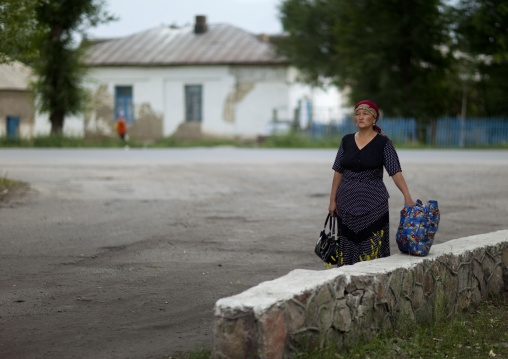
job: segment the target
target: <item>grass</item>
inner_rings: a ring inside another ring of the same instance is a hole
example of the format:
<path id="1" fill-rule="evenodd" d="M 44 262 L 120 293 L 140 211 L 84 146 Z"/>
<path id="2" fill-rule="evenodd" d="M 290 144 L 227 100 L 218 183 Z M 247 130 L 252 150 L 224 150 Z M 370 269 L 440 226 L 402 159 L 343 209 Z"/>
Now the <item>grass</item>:
<path id="1" fill-rule="evenodd" d="M 47 136 L 39 136 L 28 139 L 5 137 L 0 137 L 0 148 L 79 148 L 94 148 L 98 147 L 103 148 L 112 148 L 125 146 L 124 142 L 118 138 L 106 137 L 101 137 L 87 138 L 67 136 L 57 135 L 49 135 Z M 132 146 L 142 147 L 142 145 L 132 140 Z"/>
<path id="2" fill-rule="evenodd" d="M 295 357 L 303 359 L 320 358 L 326 359 L 367 358 L 374 359 L 397 358 L 472 358 L 508 358 L 508 290 L 482 303 L 465 313 L 458 314 L 429 325 L 408 325 L 398 330 L 378 336 L 367 343 L 360 344 L 338 354 L 332 346 L 322 349 L 315 349 L 307 353 L 300 353 Z"/>
<path id="3" fill-rule="evenodd" d="M 268 148 L 337 148 L 340 144 L 340 137 L 330 137 L 312 138 L 304 134 L 298 133 L 289 133 L 291 134 L 276 136 L 271 136 L 269 137 L 259 145 L 259 147 Z"/>
<path id="4" fill-rule="evenodd" d="M 8 190 L 12 188 L 16 188 L 21 186 L 22 185 L 18 182 L 13 180 L 11 180 L 5 177 L 0 177 L 0 193 L 1 193 L 6 190 Z"/>
<path id="5" fill-rule="evenodd" d="M 354 358 L 371 359 L 408 359 L 447 358 L 451 359 L 502 358 L 508 358 L 508 290 L 503 293 L 495 296 L 464 313 L 454 315 L 430 325 L 408 325 L 397 330 L 382 334 L 369 341 L 339 352 L 331 345 L 324 348 L 315 348 L 295 354 L 294 358 L 303 359 L 350 359 Z M 174 359 L 203 359 L 211 357 L 211 352 L 206 350 L 182 353 L 168 357 Z"/>
<path id="6" fill-rule="evenodd" d="M 207 147 L 227 146 L 253 148 L 326 148 L 337 149 L 339 145 L 342 134 L 338 134 L 334 136 L 320 137 L 312 138 L 303 133 L 289 133 L 291 134 L 276 136 L 270 136 L 261 141 L 238 139 L 219 139 L 206 138 L 195 140 L 185 140 L 177 139 L 171 136 L 160 139 L 156 141 L 148 142 L 131 137 L 128 142 L 129 147 L 134 148 L 174 148 Z M 48 136 L 38 136 L 30 139 L 26 139 L 6 137 L 0 137 L 0 148 L 119 148 L 123 147 L 127 144 L 117 137 L 97 136 L 84 137 L 86 138 L 57 135 L 50 135 Z M 399 149 L 429 149 L 433 147 L 416 143 L 404 143 L 394 140 L 394 145 Z M 496 146 L 479 146 L 473 148 L 480 149 L 508 149 L 508 144 Z"/>
<path id="7" fill-rule="evenodd" d="M 6 175 L 3 176 L 5 177 L 0 177 L 0 202 L 5 199 L 10 195 L 17 190 L 22 188 L 26 186 L 24 183 L 8 179 Z"/>
<path id="8" fill-rule="evenodd" d="M 177 139 L 171 136 L 150 142 L 144 142 L 131 137 L 127 144 L 132 148 L 179 148 L 202 147 L 212 147 L 225 146 L 247 148 L 307 148 L 311 149 L 324 148 L 337 149 L 340 143 L 341 136 L 315 138 L 311 138 L 304 134 L 295 133 L 293 134 L 274 136 L 270 136 L 261 141 L 241 139 L 217 139 L 207 138 L 192 140 L 185 140 Z M 115 137 L 91 137 L 87 138 L 71 137 L 66 137 L 59 135 L 52 135 L 48 136 L 40 136 L 29 139 L 25 139 L 4 137 L 0 137 L 0 148 L 119 148 L 124 147 L 126 143 Z M 429 147 L 416 144 L 396 144 L 398 148 L 427 148 Z"/>
<path id="9" fill-rule="evenodd" d="M 179 147 L 177 148 L 200 147 L 213 147 L 222 146 L 245 147 L 252 147 L 255 145 L 255 141 L 251 140 L 251 141 L 232 139 L 210 139 L 188 140 L 179 140 L 172 137 L 166 137 L 147 145 L 147 147 L 154 148 L 172 148 Z"/>
<path id="10" fill-rule="evenodd" d="M 178 140 L 173 137 L 168 137 L 155 141 L 147 142 L 131 137 L 127 143 L 116 137 L 97 136 L 91 137 L 77 137 L 57 135 L 50 135 L 48 136 L 39 136 L 29 139 L 5 137 L 0 137 L 0 148 L 122 148 L 127 144 L 132 148 L 166 148 L 209 147 L 224 146 L 247 147 L 255 147 L 255 141 L 249 141 L 229 139 L 211 139 L 189 140 Z"/>

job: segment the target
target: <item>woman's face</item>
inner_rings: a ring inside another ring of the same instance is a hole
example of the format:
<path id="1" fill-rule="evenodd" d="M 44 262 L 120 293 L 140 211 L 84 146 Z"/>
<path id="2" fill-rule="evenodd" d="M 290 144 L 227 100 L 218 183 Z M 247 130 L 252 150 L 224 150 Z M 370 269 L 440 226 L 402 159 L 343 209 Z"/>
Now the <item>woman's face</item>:
<path id="1" fill-rule="evenodd" d="M 356 123 L 359 128 L 372 128 L 376 121 L 374 117 L 369 111 L 365 110 L 357 110 L 355 114 L 355 119 Z"/>

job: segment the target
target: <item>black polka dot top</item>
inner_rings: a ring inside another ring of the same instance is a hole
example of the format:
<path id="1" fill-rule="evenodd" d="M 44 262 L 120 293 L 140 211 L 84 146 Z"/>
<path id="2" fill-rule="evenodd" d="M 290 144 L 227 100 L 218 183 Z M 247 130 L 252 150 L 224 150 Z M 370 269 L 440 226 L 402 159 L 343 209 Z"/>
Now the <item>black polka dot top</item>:
<path id="1" fill-rule="evenodd" d="M 332 169 L 343 174 L 343 178 L 337 192 L 337 205 L 340 210 L 348 212 L 354 215 L 361 215 L 372 211 L 379 207 L 379 205 L 388 200 L 389 196 L 388 192 L 383 182 L 383 166 L 387 171 L 390 176 L 402 171 L 399 161 L 398 156 L 392 143 L 386 136 L 379 134 L 364 147 L 360 150 L 356 144 L 353 134 L 348 134 L 343 137 Z"/>

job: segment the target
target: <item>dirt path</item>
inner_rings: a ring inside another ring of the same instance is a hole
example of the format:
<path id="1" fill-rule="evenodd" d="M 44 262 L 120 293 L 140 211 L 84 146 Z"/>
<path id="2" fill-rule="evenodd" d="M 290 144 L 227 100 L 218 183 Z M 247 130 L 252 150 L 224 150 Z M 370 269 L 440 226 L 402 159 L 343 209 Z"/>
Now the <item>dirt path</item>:
<path id="1" fill-rule="evenodd" d="M 325 269 L 312 251 L 328 205 L 332 158 L 294 160 L 250 159 L 246 161 L 198 160 L 152 162 L 141 159 L 116 165 L 99 161 L 60 161 L 56 158 L 46 161 L 4 161 L 1 170 L 8 170 L 10 178 L 31 182 L 32 190 L 23 196 L 0 203 L 0 358 L 165 358 L 178 351 L 209 347 L 212 342 L 213 305 L 217 299 L 235 294 L 261 282 L 281 276 L 296 268 Z M 456 161 L 431 164 L 402 162 L 404 173 L 414 198 L 438 199 L 442 213 L 442 221 L 436 238 L 437 242 L 506 228 L 508 156 L 506 151 L 506 159 L 493 162 L 476 160 L 472 170 L 471 163 Z M 392 181 L 385 178 L 391 195 L 392 240 L 403 200 Z M 397 253 L 393 239 L 392 252 Z"/>

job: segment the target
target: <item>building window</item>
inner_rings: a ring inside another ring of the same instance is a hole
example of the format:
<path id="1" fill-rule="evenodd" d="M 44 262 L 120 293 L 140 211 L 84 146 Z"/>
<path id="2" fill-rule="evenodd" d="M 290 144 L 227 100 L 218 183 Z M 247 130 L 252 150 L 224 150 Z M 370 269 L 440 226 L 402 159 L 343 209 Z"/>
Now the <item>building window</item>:
<path id="1" fill-rule="evenodd" d="M 7 124 L 7 137 L 17 137 L 19 133 L 19 129 L 20 119 L 19 117 L 8 116 L 7 119 L 6 126 Z"/>
<path id="2" fill-rule="evenodd" d="M 133 93 L 132 86 L 115 86 L 115 120 L 119 118 L 122 114 L 124 116 L 126 123 L 131 124 L 135 121 L 134 117 L 133 104 Z"/>
<path id="3" fill-rule="evenodd" d="M 185 117 L 186 122 L 202 122 L 202 85 L 186 85 L 185 88 L 186 119 Z"/>

